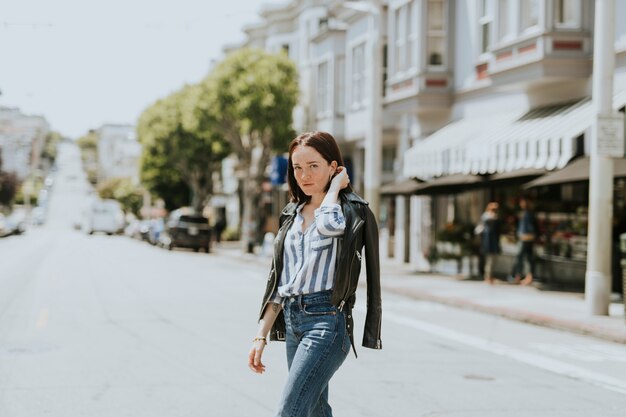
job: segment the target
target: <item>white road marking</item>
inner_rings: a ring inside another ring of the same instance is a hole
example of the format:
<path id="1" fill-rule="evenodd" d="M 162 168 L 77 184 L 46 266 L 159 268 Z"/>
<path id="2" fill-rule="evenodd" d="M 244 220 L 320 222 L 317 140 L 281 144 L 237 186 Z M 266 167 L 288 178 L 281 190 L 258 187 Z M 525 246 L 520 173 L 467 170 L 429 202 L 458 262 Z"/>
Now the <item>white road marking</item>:
<path id="1" fill-rule="evenodd" d="M 412 318 L 408 318 L 396 313 L 385 311 L 383 315 L 384 319 L 405 326 L 481 350 L 515 360 L 556 374 L 588 383 L 592 385 L 626 395 L 626 381 L 611 377 L 560 361 L 536 354 L 531 353 L 478 337 L 466 334 L 426 322 Z M 364 308 L 358 307 L 354 309 L 365 312 Z"/>

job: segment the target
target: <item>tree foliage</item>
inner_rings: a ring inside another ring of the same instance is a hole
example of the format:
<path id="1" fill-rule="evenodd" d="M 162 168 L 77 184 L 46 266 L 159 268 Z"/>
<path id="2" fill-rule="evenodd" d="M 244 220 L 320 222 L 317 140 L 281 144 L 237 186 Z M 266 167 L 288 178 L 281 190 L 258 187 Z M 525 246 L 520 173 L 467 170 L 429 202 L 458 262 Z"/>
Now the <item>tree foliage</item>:
<path id="1" fill-rule="evenodd" d="M 245 173 L 243 198 L 244 202 L 243 225 L 245 229 L 252 222 L 256 204 L 261 194 L 261 184 L 265 177 L 265 169 L 269 163 L 272 150 L 285 152 L 288 143 L 294 136 L 292 125 L 292 114 L 298 98 L 298 87 L 296 67 L 285 54 L 270 54 L 262 50 L 250 49 L 241 49 L 227 56 L 200 84 L 199 103 L 194 114 L 199 126 L 216 124 L 222 134 L 227 138 L 239 160 L 239 170 Z M 201 104 L 214 105 L 213 111 L 207 111 Z M 249 230 L 244 230 L 244 237 L 251 234 Z M 206 115 L 210 115 L 214 119 L 208 120 Z"/>
<path id="2" fill-rule="evenodd" d="M 163 198 L 168 208 L 175 207 L 174 200 L 181 201 L 180 184 L 184 183 L 191 194 L 191 205 L 199 212 L 213 191 L 213 175 L 219 168 L 219 164 L 230 152 L 228 144 L 211 122 L 214 118 L 210 116 L 203 117 L 202 126 L 193 115 L 199 96 L 197 90 L 198 86 L 188 86 L 164 99 L 159 100 L 143 112 L 139 119 L 137 130 L 138 137 L 143 146 L 141 162 L 141 180 L 149 190 Z M 213 106 L 204 106 L 209 110 Z"/>
<path id="3" fill-rule="evenodd" d="M 81 153 L 81 158 L 83 163 L 83 167 L 87 175 L 89 182 L 95 185 L 97 183 L 98 171 L 98 160 L 97 149 L 98 135 L 94 130 L 90 130 L 88 133 L 79 138 L 76 142 L 80 149 Z"/>
<path id="4" fill-rule="evenodd" d="M 44 144 L 42 152 L 42 159 L 49 161 L 50 165 L 54 164 L 57 154 L 57 149 L 58 145 L 63 139 L 62 135 L 58 132 L 52 131 L 47 134 Z"/>
<path id="5" fill-rule="evenodd" d="M 139 216 L 140 210 L 143 204 L 143 193 L 141 188 L 133 184 L 130 178 L 112 178 L 105 181 L 97 186 L 97 191 L 101 199 L 113 199 L 119 201 L 125 212 L 131 212 L 137 216 Z"/>

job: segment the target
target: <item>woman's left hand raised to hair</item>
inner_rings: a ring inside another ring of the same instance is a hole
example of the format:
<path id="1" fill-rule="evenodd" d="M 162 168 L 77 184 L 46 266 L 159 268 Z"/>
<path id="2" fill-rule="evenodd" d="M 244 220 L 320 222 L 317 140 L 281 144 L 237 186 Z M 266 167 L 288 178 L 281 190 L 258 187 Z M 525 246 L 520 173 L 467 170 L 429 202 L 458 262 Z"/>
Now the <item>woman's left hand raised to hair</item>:
<path id="1" fill-rule="evenodd" d="M 350 180 L 347 173 L 347 168 L 340 166 L 336 168 L 336 173 L 331 182 L 331 187 L 336 186 L 336 190 L 340 190 L 346 188 L 349 184 Z"/>

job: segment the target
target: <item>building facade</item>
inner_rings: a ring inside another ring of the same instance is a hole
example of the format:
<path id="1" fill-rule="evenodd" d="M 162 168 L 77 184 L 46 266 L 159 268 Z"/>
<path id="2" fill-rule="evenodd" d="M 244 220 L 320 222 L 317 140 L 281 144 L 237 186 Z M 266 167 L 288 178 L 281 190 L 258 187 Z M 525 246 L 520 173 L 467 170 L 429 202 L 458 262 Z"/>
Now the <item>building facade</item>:
<path id="1" fill-rule="evenodd" d="M 500 200 L 512 218 L 520 195 L 540 196 L 557 192 L 547 188 L 525 186 L 533 179 L 547 173 L 563 171 L 575 161 L 589 154 L 590 130 L 594 117 L 590 96 L 593 66 L 594 0 L 462 0 L 313 1 L 295 0 L 261 9 L 259 22 L 246 28 L 248 39 L 244 46 L 263 48 L 271 52 L 286 51 L 298 66 L 302 96 L 293 118 L 297 132 L 315 129 L 333 132 L 342 148 L 355 188 L 374 204 L 381 225 L 382 253 L 419 270 L 432 269 L 439 231 L 449 225 L 477 222 L 487 200 Z M 575 183 L 558 190 L 567 207 L 545 204 L 543 218 L 547 229 L 555 228 L 559 217 L 572 224 L 572 210 L 583 212 L 585 184 Z M 626 22 L 616 18 L 616 40 L 615 110 L 623 110 L 626 100 Z M 616 1 L 616 17 L 626 15 L 626 4 Z"/>
<path id="2" fill-rule="evenodd" d="M 95 131 L 98 137 L 97 145 L 98 155 L 98 181 L 104 181 L 113 178 L 130 178 L 134 184 L 139 184 L 139 166 L 141 154 L 141 144 L 136 140 L 135 129 L 134 125 L 114 124 L 105 124 Z"/>
<path id="3" fill-rule="evenodd" d="M 2 170 L 9 172 L 15 172 L 19 179 L 22 180 L 35 173 L 40 167 L 41 155 L 46 137 L 50 131 L 49 125 L 45 118 L 41 116 L 37 116 L 25 115 L 17 108 L 0 107 L 0 148 L 2 151 Z"/>

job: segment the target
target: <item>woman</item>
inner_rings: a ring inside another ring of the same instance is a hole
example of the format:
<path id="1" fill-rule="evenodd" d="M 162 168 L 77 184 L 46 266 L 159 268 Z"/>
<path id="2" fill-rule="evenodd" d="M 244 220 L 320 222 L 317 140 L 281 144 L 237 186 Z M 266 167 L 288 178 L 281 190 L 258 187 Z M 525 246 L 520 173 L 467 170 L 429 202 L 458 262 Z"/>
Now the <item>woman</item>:
<path id="1" fill-rule="evenodd" d="M 481 217 L 481 224 L 482 228 L 481 235 L 481 252 L 483 255 L 485 260 L 484 273 L 484 281 L 490 284 L 494 284 L 495 280 L 492 274 L 494 260 L 496 255 L 501 253 L 500 238 L 500 222 L 498 218 L 498 210 L 499 206 L 497 202 L 491 202 L 487 204 L 485 211 Z"/>
<path id="2" fill-rule="evenodd" d="M 535 273 L 534 246 L 534 242 L 536 238 L 538 229 L 535 217 L 530 206 L 530 202 L 525 198 L 520 198 L 519 205 L 522 211 L 517 227 L 518 251 L 512 273 L 514 284 L 530 285 L 533 281 Z M 524 269 L 524 258 L 528 259 L 529 267 L 529 271 L 522 281 L 521 276 Z"/>
<path id="3" fill-rule="evenodd" d="M 361 266 L 361 250 L 365 248 L 367 275 L 367 313 L 362 346 L 381 350 L 381 304 L 378 247 L 378 230 L 375 219 L 366 202 L 352 191 L 339 149 L 335 140 L 330 134 L 322 132 L 309 132 L 296 137 L 289 146 L 288 179 L 291 201 L 282 211 L 279 230 L 274 245 L 274 255 L 261 310 L 258 331 L 249 354 L 249 366 L 253 372 L 264 373 L 265 367 L 261 360 L 268 333 L 271 340 L 285 340 L 289 373 L 277 414 L 281 417 L 332 416 L 332 410 L 328 402 L 328 386 L 330 379 L 346 358 L 351 346 L 354 350 L 352 310 Z"/>

